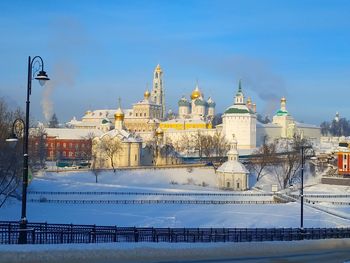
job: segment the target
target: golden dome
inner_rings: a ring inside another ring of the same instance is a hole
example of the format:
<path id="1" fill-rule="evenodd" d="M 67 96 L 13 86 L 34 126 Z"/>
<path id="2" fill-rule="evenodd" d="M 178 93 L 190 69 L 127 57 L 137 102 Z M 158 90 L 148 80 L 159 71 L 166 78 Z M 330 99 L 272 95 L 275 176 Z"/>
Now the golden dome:
<path id="1" fill-rule="evenodd" d="M 202 95 L 198 87 L 198 85 L 193 91 L 191 95 L 191 99 L 193 100 L 198 98 L 202 96 Z"/>
<path id="2" fill-rule="evenodd" d="M 144 93 L 144 98 L 147 99 L 150 97 L 150 93 L 147 89 Z"/>
<path id="3" fill-rule="evenodd" d="M 156 129 L 156 135 L 159 136 L 160 136 L 164 134 L 163 130 L 159 127 Z"/>
<path id="4" fill-rule="evenodd" d="M 125 120 L 124 119 L 124 115 L 123 111 L 119 108 L 118 109 L 114 115 L 115 121 Z"/>
<path id="5" fill-rule="evenodd" d="M 162 70 L 159 64 L 156 66 L 156 72 L 162 72 Z"/>

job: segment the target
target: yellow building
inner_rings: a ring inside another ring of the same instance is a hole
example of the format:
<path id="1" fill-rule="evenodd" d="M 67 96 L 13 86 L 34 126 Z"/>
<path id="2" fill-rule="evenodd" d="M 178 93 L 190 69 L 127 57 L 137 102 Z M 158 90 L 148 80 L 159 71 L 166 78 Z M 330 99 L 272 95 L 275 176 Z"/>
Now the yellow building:
<path id="1" fill-rule="evenodd" d="M 146 91 L 144 94 L 144 99 L 134 104 L 132 110 L 127 112 L 127 114 L 125 117 L 125 128 L 130 131 L 135 132 L 145 132 L 154 131 L 159 127 L 160 120 L 162 113 L 162 105 L 158 104 L 154 102 L 150 99 L 150 92 Z"/>
<path id="2" fill-rule="evenodd" d="M 141 164 L 141 160 L 142 140 L 125 130 L 124 123 L 124 113 L 120 107 L 118 108 L 114 115 L 115 121 L 114 129 L 107 132 L 98 137 L 94 137 L 92 144 L 92 167 L 100 169 L 102 168 L 104 169 L 122 167 L 138 166 Z"/>
<path id="3" fill-rule="evenodd" d="M 204 99 L 204 94 L 200 90 L 197 83 L 196 88 L 192 91 L 189 102 L 184 95 L 179 101 L 178 104 L 178 117 L 174 119 L 168 120 L 160 123 L 160 128 L 164 131 L 171 129 L 177 130 L 200 129 L 212 129 L 212 120 L 215 114 L 215 103 L 210 96 L 206 102 Z"/>

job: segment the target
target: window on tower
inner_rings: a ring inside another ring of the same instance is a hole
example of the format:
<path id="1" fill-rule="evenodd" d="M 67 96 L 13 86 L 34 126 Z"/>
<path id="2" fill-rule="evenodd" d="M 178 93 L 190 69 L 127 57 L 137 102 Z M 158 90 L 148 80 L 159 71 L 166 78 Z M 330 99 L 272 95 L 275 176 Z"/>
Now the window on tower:
<path id="1" fill-rule="evenodd" d="M 156 80 L 158 77 L 158 73 L 156 71 L 155 76 Z"/>

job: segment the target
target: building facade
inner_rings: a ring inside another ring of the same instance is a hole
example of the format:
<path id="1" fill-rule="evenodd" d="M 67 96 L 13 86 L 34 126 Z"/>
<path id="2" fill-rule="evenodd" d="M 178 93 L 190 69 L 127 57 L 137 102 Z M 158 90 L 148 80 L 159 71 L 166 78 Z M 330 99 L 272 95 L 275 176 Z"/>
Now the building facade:
<path id="1" fill-rule="evenodd" d="M 140 138 L 136 137 L 125 129 L 124 122 L 124 113 L 120 107 L 119 107 L 114 115 L 115 119 L 114 129 L 107 132 L 98 137 L 95 137 L 92 142 L 92 167 L 99 169 L 101 168 L 106 169 L 111 168 L 115 169 L 117 167 L 131 167 L 140 166 L 141 162 L 141 157 L 142 141 Z"/>
<path id="2" fill-rule="evenodd" d="M 294 119 L 287 110 L 286 105 L 287 101 L 285 97 L 282 97 L 280 103 L 280 108 L 273 117 L 272 122 L 267 124 L 257 123 L 257 135 L 256 133 L 257 141 L 257 146 L 261 145 L 264 140 L 264 137 L 266 137 L 270 140 L 281 138 L 292 138 L 295 136 L 299 136 L 308 140 L 315 143 L 320 142 L 321 135 L 321 131 L 320 127 L 315 125 L 297 122 Z"/>
<path id="3" fill-rule="evenodd" d="M 165 131 L 172 129 L 177 130 L 200 129 L 212 129 L 212 120 L 215 115 L 215 108 L 216 104 L 210 96 L 207 101 L 204 98 L 204 94 L 200 90 L 197 83 L 195 88 L 192 92 L 189 101 L 184 95 L 178 102 L 178 115 L 176 118 L 161 122 L 160 124 L 160 128 Z"/>
<path id="4" fill-rule="evenodd" d="M 256 114 L 252 106 L 250 98 L 247 104 L 245 97 L 243 93 L 241 85 L 241 81 L 239 81 L 239 85 L 238 90 L 235 96 L 233 105 L 227 108 L 222 116 L 223 123 L 222 124 L 223 133 L 228 141 L 232 141 L 232 134 L 235 134 L 238 145 L 238 149 L 252 149 L 256 147 Z"/>
<path id="5" fill-rule="evenodd" d="M 239 156 L 237 149 L 237 141 L 233 135 L 231 140 L 231 147 L 227 154 L 228 160 L 219 167 L 216 171 L 218 183 L 218 187 L 221 189 L 225 189 L 229 190 L 240 191 L 249 190 L 248 178 L 249 172 L 242 163 L 240 163 L 238 158 Z"/>

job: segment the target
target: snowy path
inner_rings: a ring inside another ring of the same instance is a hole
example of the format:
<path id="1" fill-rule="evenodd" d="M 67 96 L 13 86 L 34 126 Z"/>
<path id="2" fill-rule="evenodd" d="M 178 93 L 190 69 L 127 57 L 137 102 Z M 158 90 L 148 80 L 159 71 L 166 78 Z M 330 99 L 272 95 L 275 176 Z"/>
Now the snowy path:
<path id="1" fill-rule="evenodd" d="M 191 244 L 144 243 L 122 244 L 83 244 L 49 245 L 6 245 L 0 246 L 0 263 L 40 263 L 44 262 L 61 263 L 67 263 L 80 262 L 89 263 L 136 262 L 140 263 L 161 262 L 168 263 L 175 262 L 190 263 L 209 262 L 256 262 L 260 263 L 265 262 L 319 262 L 336 263 L 345 262 L 350 260 L 350 239 L 334 240 L 301 241 L 281 242 L 259 242 L 243 243 L 199 244 L 195 243 Z"/>

